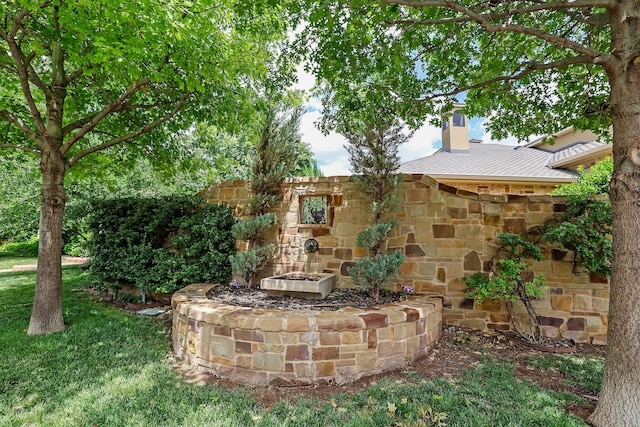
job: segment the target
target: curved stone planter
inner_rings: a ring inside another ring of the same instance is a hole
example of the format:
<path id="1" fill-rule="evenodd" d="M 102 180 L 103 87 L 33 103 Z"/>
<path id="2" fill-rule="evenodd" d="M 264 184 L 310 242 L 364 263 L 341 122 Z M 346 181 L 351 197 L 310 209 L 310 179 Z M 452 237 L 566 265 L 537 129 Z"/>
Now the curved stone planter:
<path id="1" fill-rule="evenodd" d="M 172 299 L 173 315 L 173 347 L 176 354 L 195 368 L 238 383 L 261 385 L 273 383 L 307 384 L 320 382 L 343 383 L 366 376 L 398 368 L 427 354 L 440 338 L 442 302 L 440 298 L 413 296 L 402 302 L 363 309 L 347 308 L 335 311 L 253 309 L 216 303 L 206 298 L 206 292 L 215 285 L 193 284 L 175 293 Z"/>

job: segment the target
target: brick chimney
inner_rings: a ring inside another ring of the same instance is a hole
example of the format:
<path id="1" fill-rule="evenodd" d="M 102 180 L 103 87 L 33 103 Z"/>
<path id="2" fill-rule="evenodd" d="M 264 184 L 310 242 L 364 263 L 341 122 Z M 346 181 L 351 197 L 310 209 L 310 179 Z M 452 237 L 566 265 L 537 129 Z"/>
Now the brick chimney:
<path id="1" fill-rule="evenodd" d="M 445 119 L 443 119 L 442 142 L 442 147 L 445 151 L 453 153 L 469 154 L 469 138 L 468 121 L 465 115 L 462 114 L 460 110 L 465 105 L 461 104 L 455 104 L 452 115 Z"/>

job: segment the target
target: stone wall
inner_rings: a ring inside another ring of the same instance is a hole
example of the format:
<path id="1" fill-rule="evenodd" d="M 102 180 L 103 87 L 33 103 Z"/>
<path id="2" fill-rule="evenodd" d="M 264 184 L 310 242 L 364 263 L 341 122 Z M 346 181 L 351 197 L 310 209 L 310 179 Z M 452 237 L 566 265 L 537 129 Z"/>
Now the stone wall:
<path id="1" fill-rule="evenodd" d="M 479 271 L 488 271 L 488 262 L 495 251 L 496 235 L 505 232 L 521 233 L 533 230 L 554 215 L 560 214 L 565 210 L 564 198 L 555 196 L 480 194 L 448 186 L 423 175 L 408 175 L 402 185 L 400 194 L 404 201 L 401 211 L 394 216 L 399 225 L 391 233 L 388 249 L 402 250 L 406 257 L 394 286 L 411 285 L 417 292 L 434 293 L 444 296 L 443 321 L 447 324 L 486 329 L 508 329 L 510 325 L 503 303 L 489 301 L 479 305 L 465 297 L 465 286 L 460 277 Z M 369 204 L 357 190 L 349 176 L 290 179 L 282 187 L 283 200 L 276 210 L 280 227 L 273 232 L 272 239 L 279 246 L 274 268 L 275 273 L 291 271 L 322 271 L 336 274 L 338 286 L 347 287 L 353 285 L 346 269 L 366 253 L 355 245 L 356 233 L 372 224 L 368 212 Z M 534 264 L 532 271 L 546 275 L 548 287 L 543 298 L 535 303 L 547 336 L 572 338 L 580 342 L 606 343 L 609 289 L 608 280 L 583 273 L 573 274 L 572 253 L 548 248 L 544 250 L 546 260 Z M 244 181 L 229 181 L 215 184 L 202 192 L 211 202 L 221 202 L 234 208 L 236 215 L 243 216 L 243 206 L 249 195 Z M 303 196 L 327 196 L 327 224 L 301 224 L 300 201 Z M 315 238 L 319 244 L 319 251 L 312 254 L 305 253 L 303 245 L 308 238 Z"/>
<path id="2" fill-rule="evenodd" d="M 345 383 L 365 376 L 399 368 L 427 354 L 439 339 L 442 327 L 440 298 L 412 297 L 405 301 L 361 310 L 349 308 L 333 311 L 255 309 L 219 304 L 207 299 L 205 294 L 213 285 L 196 285 L 187 287 L 175 293 L 172 299 L 173 315 L 173 345 L 175 353 L 197 369 L 240 383 L 258 385 L 275 384 Z"/>
<path id="3" fill-rule="evenodd" d="M 493 194 L 502 195 L 506 194 L 519 195 L 548 195 L 561 184 L 548 183 L 544 184 L 537 182 L 484 182 L 480 183 L 476 182 L 447 180 L 441 179 L 439 182 L 456 188 L 481 194 Z"/>

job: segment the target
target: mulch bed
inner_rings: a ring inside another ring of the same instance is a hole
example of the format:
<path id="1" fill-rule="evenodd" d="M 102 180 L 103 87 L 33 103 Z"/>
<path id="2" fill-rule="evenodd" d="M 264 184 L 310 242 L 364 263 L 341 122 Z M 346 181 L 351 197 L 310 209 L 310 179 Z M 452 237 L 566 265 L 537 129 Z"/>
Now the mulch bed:
<path id="1" fill-rule="evenodd" d="M 375 306 L 399 301 L 406 297 L 406 293 L 382 292 L 377 300 L 363 290 L 348 288 L 335 290 L 325 298 L 313 300 L 291 296 L 273 296 L 264 290 L 256 289 L 249 289 L 245 287 L 217 286 L 208 291 L 207 297 L 216 302 L 237 306 L 268 309 L 291 310 L 299 309 L 322 310 L 336 310 L 347 307 L 358 308 L 362 309 Z"/>

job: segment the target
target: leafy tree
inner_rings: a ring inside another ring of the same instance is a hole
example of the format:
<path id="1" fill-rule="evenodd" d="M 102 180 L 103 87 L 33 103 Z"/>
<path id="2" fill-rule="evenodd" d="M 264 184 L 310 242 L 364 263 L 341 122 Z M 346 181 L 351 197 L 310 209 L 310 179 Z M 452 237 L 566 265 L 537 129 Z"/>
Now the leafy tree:
<path id="1" fill-rule="evenodd" d="M 267 2 L 222 1 L 217 2 L 121 1 L 17 0 L 0 4 L 3 19 L 0 28 L 0 117 L 4 124 L 0 152 L 15 148 L 38 158 L 41 175 L 40 246 L 34 303 L 28 334 L 54 333 L 64 329 L 61 295 L 62 222 L 67 196 L 64 184 L 68 171 L 82 167 L 91 174 L 100 163 L 89 161 L 94 153 L 104 151 L 124 162 L 138 154 L 157 161 L 181 156 L 178 129 L 187 130 L 199 117 L 230 131 L 251 119 L 260 94 L 279 91 L 288 81 L 288 56 L 280 56 L 287 31 L 281 8 L 271 8 Z M 274 82 L 265 87 L 264 81 Z"/>
<path id="2" fill-rule="evenodd" d="M 640 394 L 640 367 L 633 356 L 640 353 L 640 317 L 638 277 L 640 273 L 638 237 L 640 233 L 640 148 L 636 142 L 640 125 L 640 51 L 638 47 L 640 3 L 631 0 L 521 1 L 430 1 L 381 0 L 377 2 L 332 0 L 317 2 L 303 1 L 299 12 L 308 21 L 299 42 L 304 51 L 308 51 L 311 66 L 320 84 L 335 94 L 341 106 L 356 81 L 376 87 L 376 102 L 395 111 L 412 125 L 419 125 L 429 113 L 436 118 L 450 109 L 458 94 L 466 93 L 466 114 L 489 117 L 487 125 L 493 136 L 499 138 L 512 134 L 523 140 L 532 134 L 552 134 L 569 125 L 582 129 L 606 130 L 613 125 L 613 177 L 611 183 L 611 201 L 613 221 L 613 254 L 607 359 L 602 390 L 597 407 L 590 420 L 596 426 L 623 425 L 640 418 L 636 396 Z"/>
<path id="3" fill-rule="evenodd" d="M 251 174 L 248 185 L 252 194 L 247 207 L 249 215 L 262 215 L 280 200 L 280 186 L 297 166 L 302 144 L 300 133 L 300 122 L 303 112 L 302 106 L 298 106 L 288 109 L 282 106 L 273 106 L 268 109 L 256 147 L 256 152 L 252 167 Z"/>
<path id="4" fill-rule="evenodd" d="M 577 180 L 571 183 L 560 186 L 553 191 L 554 195 L 576 196 L 583 197 L 595 194 L 610 194 L 610 184 L 613 172 L 613 160 L 610 156 L 596 163 L 587 171 L 582 165 L 578 169 L 579 176 Z"/>
<path id="5" fill-rule="evenodd" d="M 402 203 L 397 194 L 397 190 L 404 177 L 396 173 L 400 166 L 400 158 L 398 154 L 398 147 L 410 139 L 410 135 L 403 133 L 403 127 L 397 119 L 385 117 L 385 111 L 380 111 L 380 115 L 370 121 L 343 123 L 341 132 L 345 135 L 349 143 L 346 147 L 358 189 L 371 201 L 371 209 L 376 223 L 380 222 L 384 214 L 396 212 Z"/>

